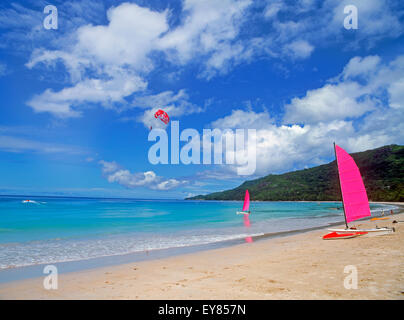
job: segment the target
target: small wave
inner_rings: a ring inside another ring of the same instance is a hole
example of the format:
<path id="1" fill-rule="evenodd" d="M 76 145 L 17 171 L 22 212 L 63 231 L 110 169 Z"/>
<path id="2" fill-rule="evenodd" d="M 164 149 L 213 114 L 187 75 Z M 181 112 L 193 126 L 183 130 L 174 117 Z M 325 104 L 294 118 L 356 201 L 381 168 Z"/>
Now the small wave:
<path id="1" fill-rule="evenodd" d="M 3 247 L 0 253 L 0 269 L 6 269 L 34 265 L 49 263 L 55 263 L 76 261 L 97 258 L 157 250 L 203 245 L 226 241 L 241 239 L 248 237 L 255 237 L 264 235 L 264 233 L 239 233 L 241 234 L 227 235 L 223 234 L 214 236 L 210 235 L 198 235 L 191 237 L 174 237 L 147 239 L 131 238 L 120 238 L 104 240 L 70 241 L 45 241 L 34 243 L 29 243 L 9 244 Z"/>

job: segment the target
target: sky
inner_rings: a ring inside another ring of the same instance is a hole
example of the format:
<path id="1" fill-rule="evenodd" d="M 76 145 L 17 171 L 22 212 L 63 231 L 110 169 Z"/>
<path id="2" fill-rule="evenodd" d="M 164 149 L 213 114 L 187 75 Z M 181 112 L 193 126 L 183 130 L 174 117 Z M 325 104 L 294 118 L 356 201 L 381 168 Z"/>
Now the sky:
<path id="1" fill-rule="evenodd" d="M 146 198 L 151 199 L 177 199 L 233 188 L 246 180 L 310 167 L 333 161 L 333 141 L 350 152 L 358 152 L 386 145 L 404 143 L 404 2 L 396 0 L 313 0 L 291 1 L 266 0 L 98 1 L 93 0 L 55 1 L 28 0 L 0 2 L 0 194 Z M 248 175 L 237 175 L 237 165 L 221 164 L 151 164 L 147 154 L 155 142 L 148 140 L 151 125 L 166 130 L 171 144 L 171 123 L 167 127 L 153 117 L 158 108 L 166 111 L 172 121 L 178 121 L 181 132 L 189 127 L 202 134 L 204 129 L 254 129 L 256 133 L 256 171 Z M 346 28 L 343 23 L 352 12 L 343 12 L 348 4 L 357 7 L 357 28 Z M 57 28 L 49 28 L 49 14 L 53 12 L 43 10 L 48 4 L 57 8 Z"/>

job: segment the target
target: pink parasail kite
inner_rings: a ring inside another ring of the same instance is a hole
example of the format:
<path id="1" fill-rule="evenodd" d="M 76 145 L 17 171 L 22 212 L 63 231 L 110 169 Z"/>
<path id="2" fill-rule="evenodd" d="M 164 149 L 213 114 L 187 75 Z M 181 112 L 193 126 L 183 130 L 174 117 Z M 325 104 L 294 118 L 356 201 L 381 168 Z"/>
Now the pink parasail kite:
<path id="1" fill-rule="evenodd" d="M 154 114 L 155 119 L 156 118 L 160 119 L 163 123 L 168 124 L 170 120 L 170 119 L 167 113 L 164 111 L 160 109 Z"/>

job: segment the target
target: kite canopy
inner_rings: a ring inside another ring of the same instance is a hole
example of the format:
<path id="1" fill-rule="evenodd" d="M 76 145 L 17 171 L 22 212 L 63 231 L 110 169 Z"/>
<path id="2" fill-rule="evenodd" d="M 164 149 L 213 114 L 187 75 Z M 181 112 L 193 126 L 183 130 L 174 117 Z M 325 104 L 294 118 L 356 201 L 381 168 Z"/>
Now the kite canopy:
<path id="1" fill-rule="evenodd" d="M 169 118 L 168 114 L 164 111 L 160 109 L 159 110 L 158 109 L 154 115 L 154 116 L 156 119 L 160 119 L 163 123 L 168 124 L 170 119 Z"/>

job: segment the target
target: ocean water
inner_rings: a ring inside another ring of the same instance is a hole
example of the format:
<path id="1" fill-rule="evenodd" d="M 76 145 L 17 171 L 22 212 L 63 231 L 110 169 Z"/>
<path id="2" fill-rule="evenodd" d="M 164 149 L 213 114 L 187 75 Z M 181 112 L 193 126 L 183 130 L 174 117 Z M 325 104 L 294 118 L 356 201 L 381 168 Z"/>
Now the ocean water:
<path id="1" fill-rule="evenodd" d="M 81 260 L 156 250 L 190 247 L 252 237 L 324 226 L 344 220 L 340 202 L 252 202 L 250 206 L 251 213 L 248 227 L 242 216 L 234 214 L 242 208 L 242 202 L 162 200 L 146 200 L 77 198 L 37 197 L 29 198 L 36 202 L 22 203 L 26 197 L 10 196 L 0 196 L 0 270 L 18 267 Z M 371 205 L 372 211 L 389 210 L 392 206 Z"/>

